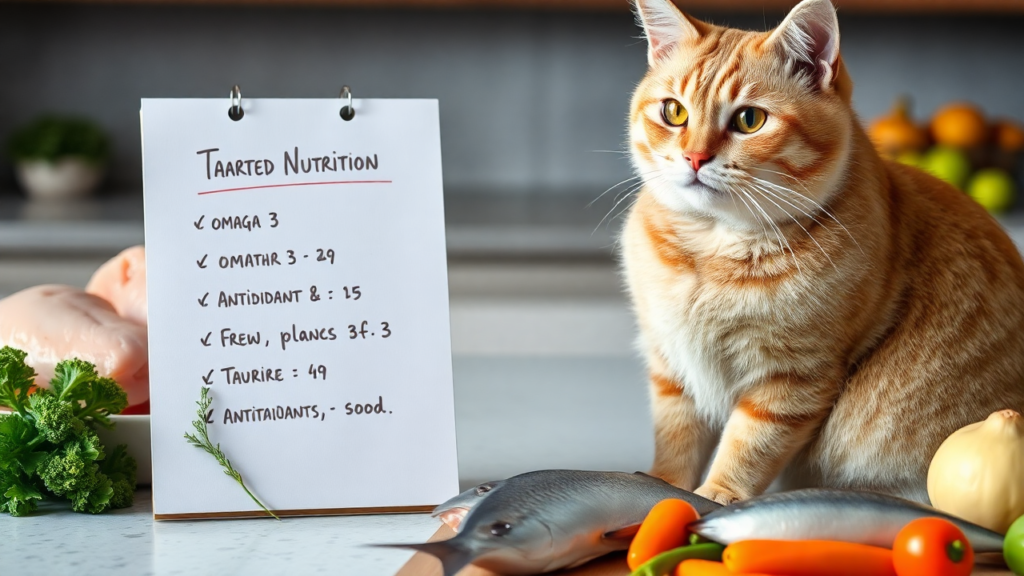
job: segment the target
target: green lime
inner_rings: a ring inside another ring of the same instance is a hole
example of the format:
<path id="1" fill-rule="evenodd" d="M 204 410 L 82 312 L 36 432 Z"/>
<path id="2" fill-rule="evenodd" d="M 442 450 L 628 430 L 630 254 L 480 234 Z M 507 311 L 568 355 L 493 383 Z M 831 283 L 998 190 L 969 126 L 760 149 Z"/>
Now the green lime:
<path id="1" fill-rule="evenodd" d="M 942 146 L 935 146 L 926 154 L 920 167 L 933 175 L 963 190 L 971 170 L 970 162 L 964 153 L 954 148 Z"/>
<path id="2" fill-rule="evenodd" d="M 1005 211 L 1013 201 L 1015 194 L 1015 184 L 1011 176 L 1004 170 L 997 168 L 988 168 L 977 171 L 967 184 L 967 193 L 990 212 L 997 213 Z"/>
<path id="3" fill-rule="evenodd" d="M 1024 576 L 1024 515 L 1015 521 L 1010 527 L 1004 539 L 1003 552 L 1004 558 L 1008 566 L 1015 575 Z"/>
<path id="4" fill-rule="evenodd" d="M 919 152 L 913 151 L 906 151 L 896 156 L 896 161 L 901 163 L 907 165 L 919 168 L 923 168 L 925 156 Z"/>

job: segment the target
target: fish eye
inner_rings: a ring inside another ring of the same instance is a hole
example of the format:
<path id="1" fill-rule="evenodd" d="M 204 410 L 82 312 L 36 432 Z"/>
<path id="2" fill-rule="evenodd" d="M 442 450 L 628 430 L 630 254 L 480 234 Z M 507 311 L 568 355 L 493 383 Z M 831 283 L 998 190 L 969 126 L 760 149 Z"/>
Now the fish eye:
<path id="1" fill-rule="evenodd" d="M 767 118 L 767 114 L 764 110 L 753 107 L 746 107 L 738 112 L 733 120 L 733 127 L 738 131 L 745 134 L 750 134 L 758 131 L 764 124 Z"/>
<path id="2" fill-rule="evenodd" d="M 509 523 L 501 521 L 497 521 L 490 525 L 490 532 L 493 536 L 500 537 L 507 535 L 511 531 L 512 527 Z"/>
<path id="3" fill-rule="evenodd" d="M 476 493 L 479 495 L 485 494 L 489 492 L 493 489 L 493 484 L 482 484 L 476 488 Z"/>
<path id="4" fill-rule="evenodd" d="M 665 122 L 672 126 L 684 126 L 688 119 L 688 112 L 684 106 L 678 101 L 670 98 L 663 102 L 662 111 L 662 115 Z"/>

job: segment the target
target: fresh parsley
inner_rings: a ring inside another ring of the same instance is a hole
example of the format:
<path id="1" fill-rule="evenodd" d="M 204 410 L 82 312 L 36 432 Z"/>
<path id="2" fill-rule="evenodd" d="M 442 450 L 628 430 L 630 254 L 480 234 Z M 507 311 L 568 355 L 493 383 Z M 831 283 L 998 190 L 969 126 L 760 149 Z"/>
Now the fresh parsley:
<path id="1" fill-rule="evenodd" d="M 35 387 L 35 371 L 25 363 L 26 352 L 5 346 L 0 351 L 0 405 L 12 409 L 13 413 L 0 415 L 0 510 L 20 517 L 36 510 L 39 501 L 47 497 L 68 500 L 76 512 L 100 513 L 110 508 L 123 508 L 131 505 L 136 484 L 137 463 L 126 451 L 126 446 L 120 444 L 107 456 L 95 431 L 95 427 L 114 428 L 109 415 L 118 413 L 128 406 L 126 393 L 115 381 L 98 375 L 94 365 L 79 359 L 66 360 L 57 364 L 49 389 Z"/>

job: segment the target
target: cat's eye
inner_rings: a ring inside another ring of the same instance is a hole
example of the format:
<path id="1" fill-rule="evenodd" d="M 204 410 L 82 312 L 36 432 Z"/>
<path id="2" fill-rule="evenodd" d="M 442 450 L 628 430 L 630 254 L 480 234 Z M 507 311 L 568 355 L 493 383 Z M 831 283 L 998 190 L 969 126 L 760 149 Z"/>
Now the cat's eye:
<path id="1" fill-rule="evenodd" d="M 764 110 L 753 107 L 746 107 L 738 112 L 734 118 L 733 123 L 734 128 L 738 131 L 745 134 L 750 134 L 759 130 L 764 124 L 767 118 L 767 114 Z"/>
<path id="2" fill-rule="evenodd" d="M 688 119 L 688 112 L 681 103 L 674 99 L 668 99 L 663 102 L 662 111 L 663 118 L 669 125 L 676 126 L 684 126 Z"/>

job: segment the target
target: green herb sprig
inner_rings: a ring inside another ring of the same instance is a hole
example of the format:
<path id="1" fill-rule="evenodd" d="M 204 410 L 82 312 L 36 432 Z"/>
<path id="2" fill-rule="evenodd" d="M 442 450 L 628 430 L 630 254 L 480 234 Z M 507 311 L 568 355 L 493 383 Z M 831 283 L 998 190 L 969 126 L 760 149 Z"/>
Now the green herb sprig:
<path id="1" fill-rule="evenodd" d="M 212 398 L 209 394 L 209 389 L 201 386 L 201 397 L 197 402 L 198 408 L 197 412 L 198 418 L 192 422 L 197 434 L 186 433 L 184 437 L 192 445 L 202 449 L 213 456 L 224 469 L 224 473 L 235 480 L 255 503 L 259 505 L 266 513 L 278 520 L 281 519 L 265 506 L 249 489 L 245 484 L 239 472 L 235 470 L 221 448 L 219 443 L 214 446 L 209 437 L 206 419 L 209 407 L 212 403 Z"/>

